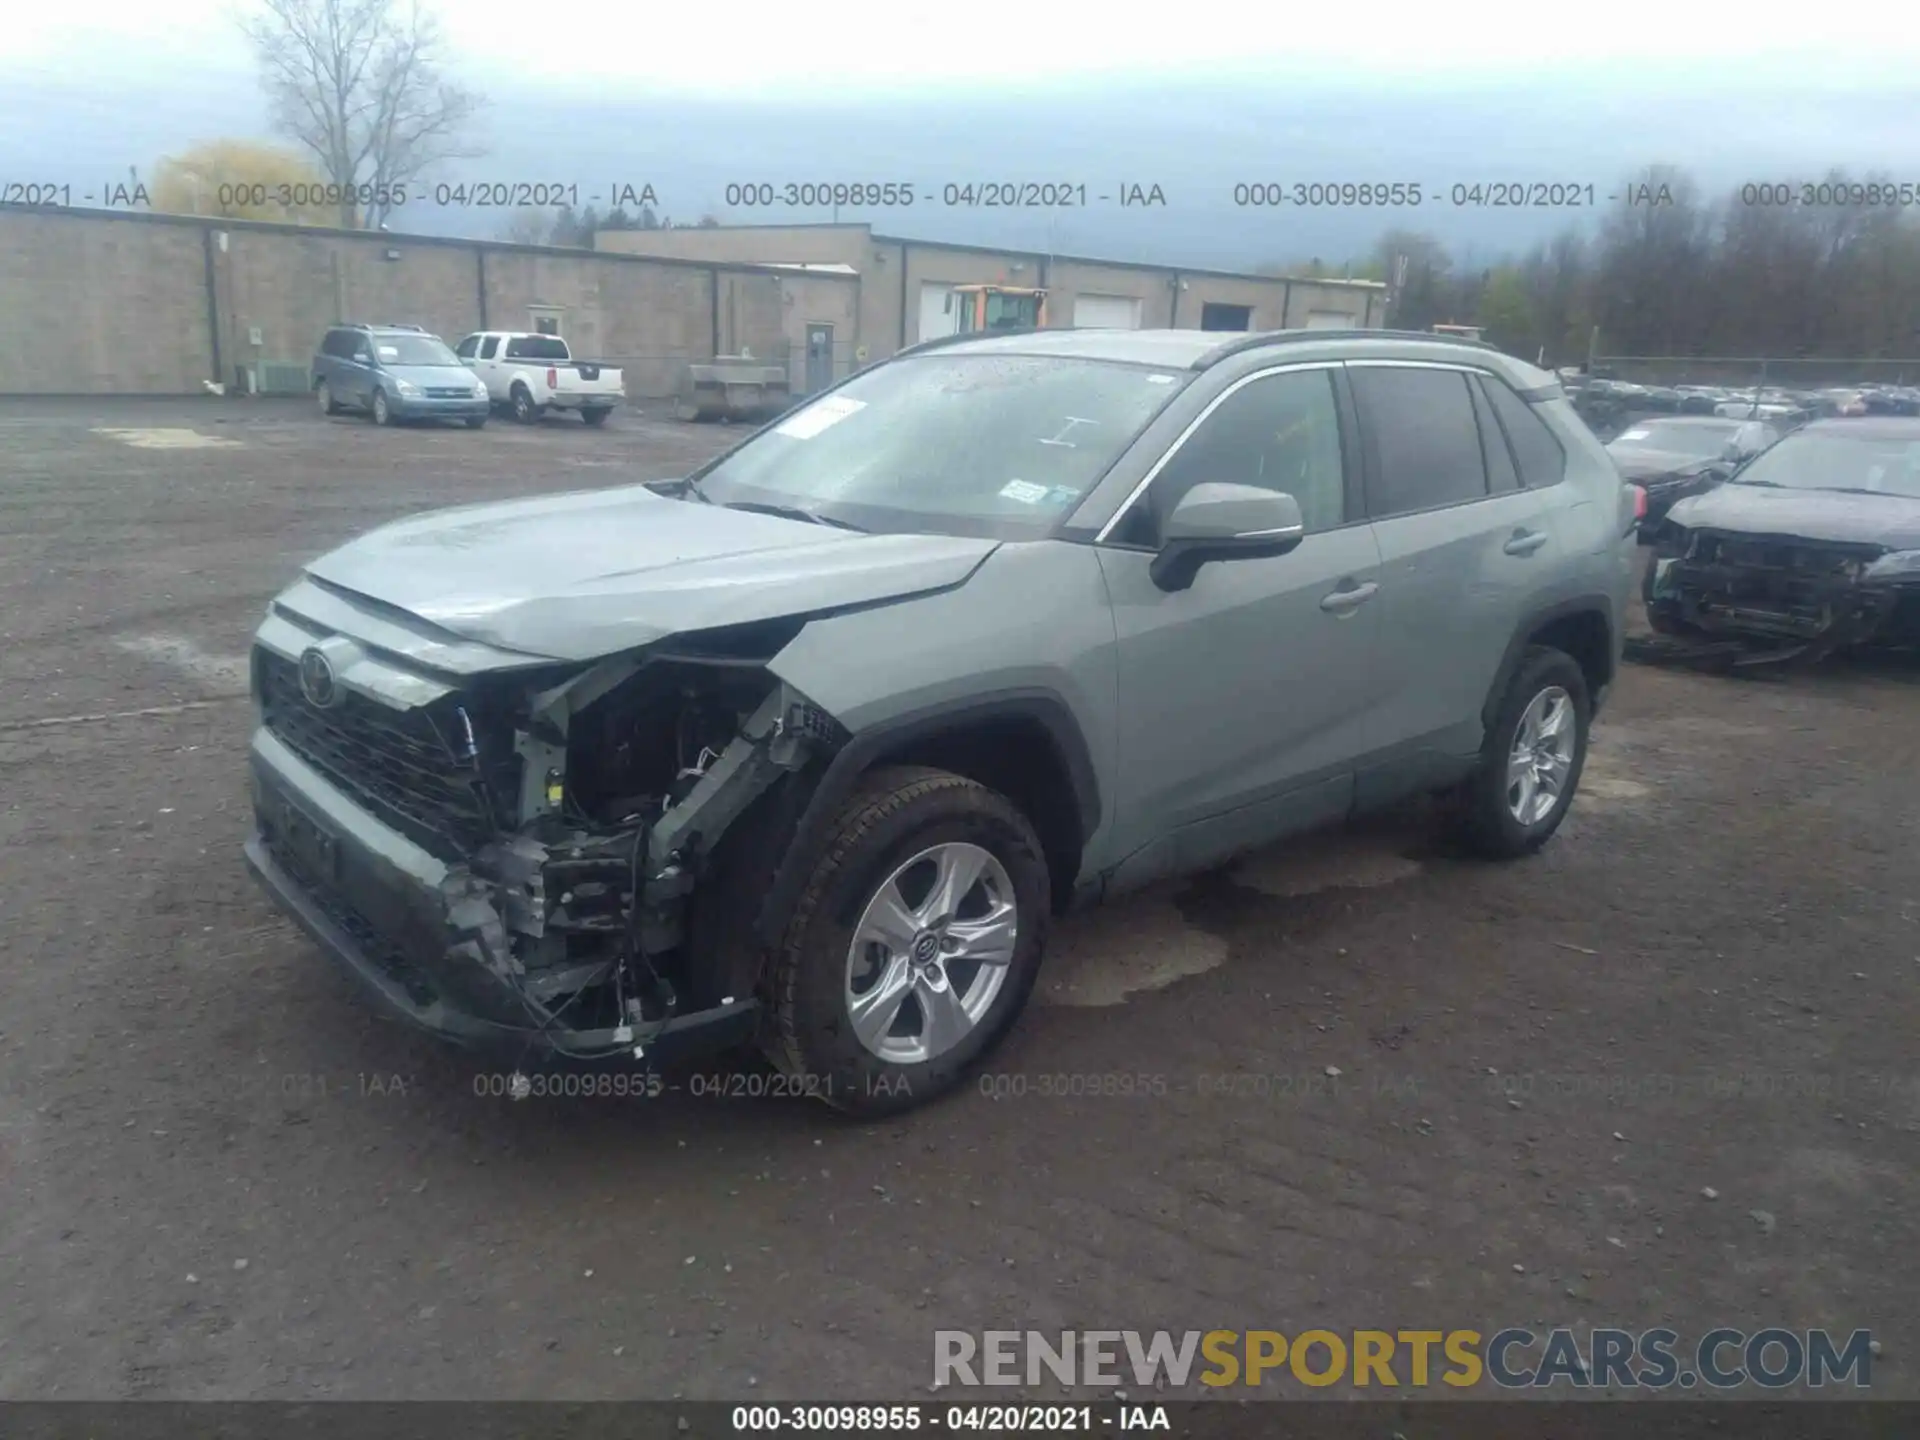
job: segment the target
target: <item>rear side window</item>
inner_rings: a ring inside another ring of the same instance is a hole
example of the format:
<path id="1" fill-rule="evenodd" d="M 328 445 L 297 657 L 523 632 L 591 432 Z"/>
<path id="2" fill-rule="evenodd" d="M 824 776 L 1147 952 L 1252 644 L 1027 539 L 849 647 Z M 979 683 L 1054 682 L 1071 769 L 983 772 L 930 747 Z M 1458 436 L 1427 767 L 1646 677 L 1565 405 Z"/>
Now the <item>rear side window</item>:
<path id="1" fill-rule="evenodd" d="M 1477 380 L 1470 385 L 1491 491 L 1496 494 L 1512 492 L 1522 488 L 1522 483 L 1503 430 L 1493 412 L 1483 381 Z"/>
<path id="2" fill-rule="evenodd" d="M 1452 370 L 1354 366 L 1350 374 L 1369 436 L 1371 464 L 1367 479 L 1369 515 L 1378 519 L 1484 498 L 1488 493 L 1488 479 L 1467 375 Z"/>
<path id="3" fill-rule="evenodd" d="M 491 360 L 496 356 L 499 346 L 499 336 L 487 336 L 483 343 L 480 352 L 480 358 Z"/>
<path id="4" fill-rule="evenodd" d="M 1502 381 L 1488 377 L 1485 387 L 1517 461 L 1525 484 L 1532 489 L 1558 484 L 1565 477 L 1566 453 L 1559 440 L 1531 406 Z"/>
<path id="5" fill-rule="evenodd" d="M 556 337 L 536 336 L 519 336 L 510 341 L 507 350 L 507 358 L 547 361 L 566 361 L 570 356 L 564 341 Z"/>

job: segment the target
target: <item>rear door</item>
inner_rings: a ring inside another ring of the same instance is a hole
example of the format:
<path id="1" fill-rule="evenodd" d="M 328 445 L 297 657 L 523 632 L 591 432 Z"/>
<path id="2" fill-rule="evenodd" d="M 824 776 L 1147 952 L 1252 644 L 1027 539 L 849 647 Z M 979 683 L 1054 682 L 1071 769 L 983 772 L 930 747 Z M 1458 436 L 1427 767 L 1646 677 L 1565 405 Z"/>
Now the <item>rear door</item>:
<path id="1" fill-rule="evenodd" d="M 1378 698 L 1373 649 L 1377 631 L 1378 553 L 1350 476 L 1354 433 L 1334 365 L 1278 367 L 1244 377 L 1217 398 L 1171 449 L 1145 487 L 1104 531 L 1098 550 L 1115 618 L 1118 664 L 1118 843 L 1131 857 L 1115 880 L 1120 887 L 1212 863 L 1278 835 L 1346 815 L 1352 799 L 1351 732 Z M 1308 534 L 1290 554 L 1208 562 L 1186 590 L 1161 591 L 1148 574 L 1163 525 L 1179 500 L 1195 483 L 1249 484 L 1294 495 L 1301 507 Z"/>
<path id="2" fill-rule="evenodd" d="M 1553 594 L 1556 569 L 1567 563 L 1555 524 L 1555 490 L 1526 485 L 1479 371 L 1430 363 L 1350 362 L 1349 369 L 1362 429 L 1367 513 L 1381 554 L 1380 655 L 1384 695 L 1364 742 L 1368 755 L 1358 783 L 1358 802 L 1364 807 L 1451 777 L 1476 756 L 1483 737 L 1482 712 L 1515 629 Z"/>

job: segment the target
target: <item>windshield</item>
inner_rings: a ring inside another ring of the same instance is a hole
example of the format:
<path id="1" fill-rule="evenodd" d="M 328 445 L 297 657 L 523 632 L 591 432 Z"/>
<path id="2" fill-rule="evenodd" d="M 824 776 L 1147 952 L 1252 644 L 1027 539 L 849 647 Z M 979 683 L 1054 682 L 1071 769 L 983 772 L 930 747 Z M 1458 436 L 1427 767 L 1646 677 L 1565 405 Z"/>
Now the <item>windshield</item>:
<path id="1" fill-rule="evenodd" d="M 1624 432 L 1607 446 L 1614 451 L 1653 451 L 1707 459 L 1721 457 L 1736 435 L 1738 426 L 1729 425 L 1683 423 L 1642 423 Z"/>
<path id="2" fill-rule="evenodd" d="M 1750 464 L 1735 482 L 1817 490 L 1851 490 L 1920 498 L 1920 427 L 1910 437 L 1881 434 L 1803 433 L 1782 442 Z"/>
<path id="3" fill-rule="evenodd" d="M 1024 539 L 1045 534 L 1079 502 L 1187 379 L 1186 375 L 1112 362 L 1037 356 L 935 354 L 896 361 L 865 374 L 795 411 L 695 477 L 701 496 L 721 504 L 780 504 L 869 530 L 922 531 Z"/>
<path id="4" fill-rule="evenodd" d="M 402 366 L 456 366 L 461 363 L 443 341 L 434 336 L 381 334 L 374 337 L 376 355 L 383 364 Z"/>

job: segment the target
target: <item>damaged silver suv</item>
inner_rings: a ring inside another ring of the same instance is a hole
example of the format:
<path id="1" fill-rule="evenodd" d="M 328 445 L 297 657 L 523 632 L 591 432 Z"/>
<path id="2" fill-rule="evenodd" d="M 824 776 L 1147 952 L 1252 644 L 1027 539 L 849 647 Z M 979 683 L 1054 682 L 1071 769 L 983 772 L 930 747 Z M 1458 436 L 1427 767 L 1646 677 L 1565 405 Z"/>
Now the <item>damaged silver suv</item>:
<path id="1" fill-rule="evenodd" d="M 1053 915 L 1418 792 L 1436 792 L 1477 850 L 1518 857 L 1555 832 L 1579 784 L 1591 716 L 1615 674 L 1634 547 L 1631 493 L 1551 377 L 1479 344 L 1375 331 L 1222 336 L 1195 332 L 1044 331 L 932 341 L 854 376 L 680 481 L 444 511 L 388 526 L 317 560 L 269 609 L 252 656 L 259 721 L 250 749 L 257 826 L 246 856 L 263 885 L 385 1008 L 444 1036 L 530 1054 L 644 1061 L 757 1045 L 799 1092 L 866 1112 L 904 1107 L 946 1089 L 1011 1027 L 1033 988 Z"/>

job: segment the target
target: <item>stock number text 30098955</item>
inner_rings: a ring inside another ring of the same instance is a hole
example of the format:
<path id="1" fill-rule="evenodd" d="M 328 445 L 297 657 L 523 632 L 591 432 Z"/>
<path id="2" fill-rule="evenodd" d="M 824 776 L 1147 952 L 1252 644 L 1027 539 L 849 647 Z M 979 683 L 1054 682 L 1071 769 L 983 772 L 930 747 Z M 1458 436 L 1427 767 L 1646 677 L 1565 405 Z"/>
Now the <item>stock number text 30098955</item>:
<path id="1" fill-rule="evenodd" d="M 1250 181 L 1234 184 L 1231 203 L 1243 208 L 1407 208 L 1440 205 L 1462 208 L 1581 208 L 1594 206 L 1599 198 L 1592 183 L 1506 181 L 1459 183 L 1435 187 L 1418 182 L 1318 182 Z"/>

